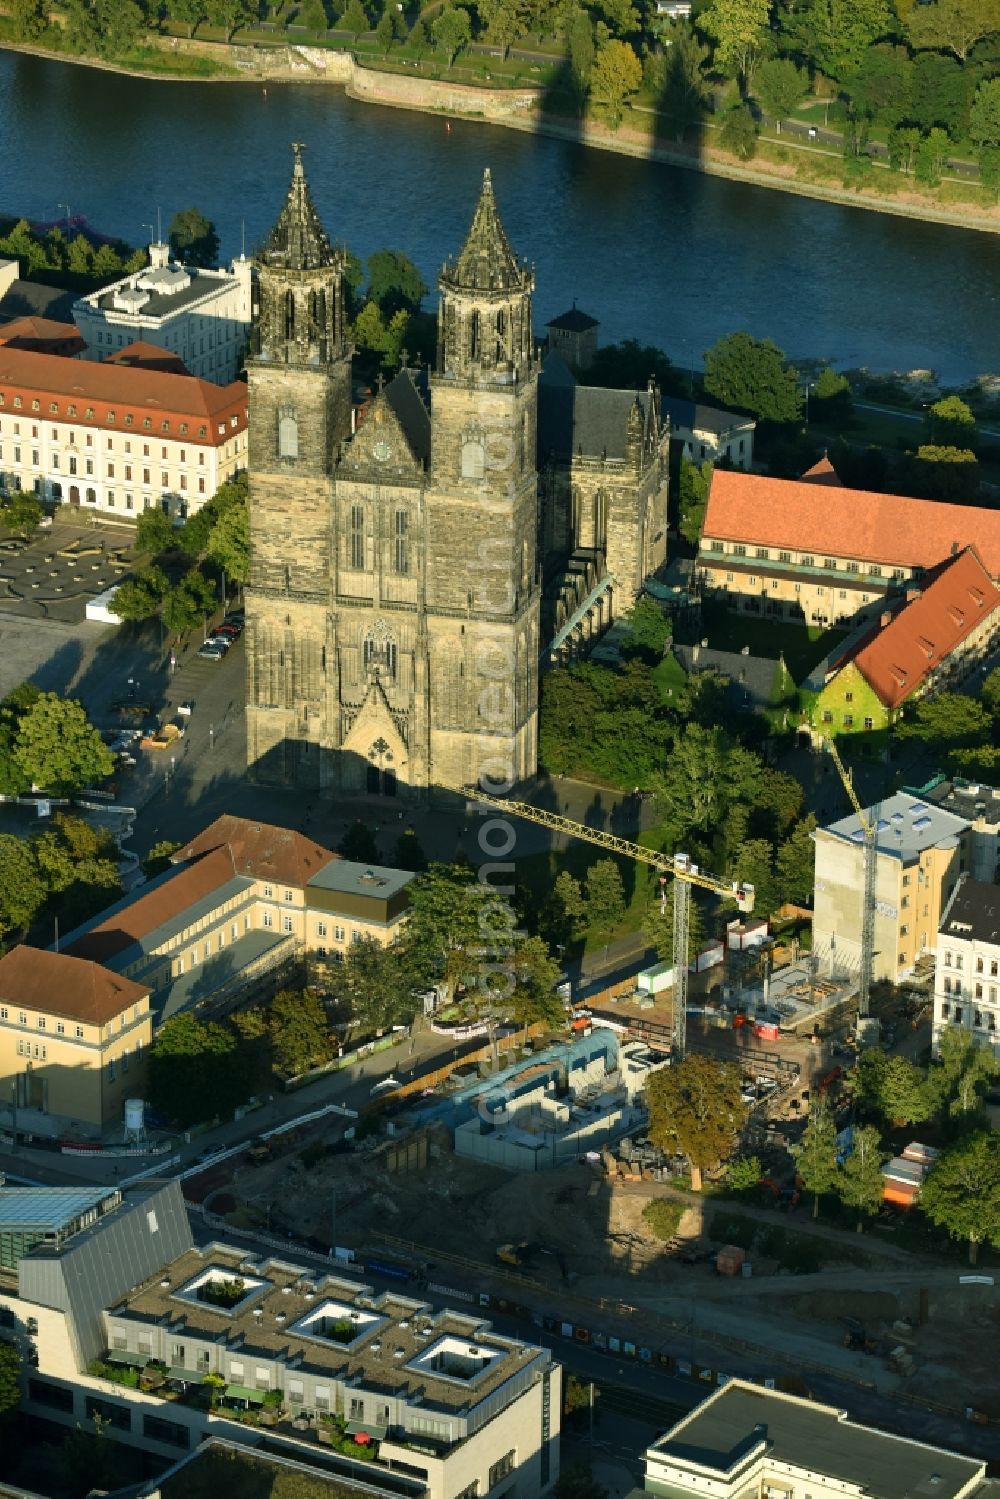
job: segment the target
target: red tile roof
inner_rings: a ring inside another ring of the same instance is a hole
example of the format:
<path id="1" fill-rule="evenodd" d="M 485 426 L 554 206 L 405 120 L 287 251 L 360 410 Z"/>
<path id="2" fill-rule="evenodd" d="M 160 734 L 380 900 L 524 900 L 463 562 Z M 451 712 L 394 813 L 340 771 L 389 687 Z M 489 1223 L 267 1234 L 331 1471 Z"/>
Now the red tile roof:
<path id="1" fill-rule="evenodd" d="M 32 414 L 32 401 L 38 401 L 38 415 L 112 427 L 141 427 L 149 419 L 158 434 L 180 436 L 179 422 L 192 420 L 204 426 L 203 442 L 220 445 L 247 423 L 247 387 L 242 381 L 223 386 L 188 375 L 56 356 L 0 346 L 0 406 L 17 409 L 15 402 L 19 396 L 26 415 Z"/>
<path id="2" fill-rule="evenodd" d="M 0 346 L 35 352 L 55 354 L 61 357 L 72 356 L 84 350 L 87 346 L 75 324 L 58 321 L 35 315 L 25 315 L 0 326 Z"/>
<path id="3" fill-rule="evenodd" d="M 821 459 L 801 475 L 801 482 L 808 482 L 843 487 L 841 481 L 827 455 L 824 455 Z"/>
<path id="4" fill-rule="evenodd" d="M 169 877 L 114 911 L 79 937 L 66 949 L 68 953 L 99 962 L 107 962 L 139 940 L 169 921 L 178 917 L 195 904 L 234 878 L 236 872 L 228 848 L 220 847 L 195 863 L 181 866 Z"/>
<path id="5" fill-rule="evenodd" d="M 180 356 L 162 347 L 142 340 L 138 340 L 108 356 L 103 363 L 155 370 L 170 373 L 188 375 L 188 370 Z"/>
<path id="6" fill-rule="evenodd" d="M 324 867 L 339 856 L 305 836 L 292 830 L 231 815 L 225 813 L 173 857 L 176 862 L 195 859 L 211 850 L 226 848 L 230 853 L 234 869 L 237 874 L 283 882 L 302 887 Z"/>
<path id="7" fill-rule="evenodd" d="M 717 469 L 712 479 L 703 533 L 705 537 L 881 563 L 887 566 L 931 568 L 974 541 L 990 576 L 1000 578 L 1000 509 L 951 504 L 813 483 L 778 479 L 743 472 Z"/>
<path id="8" fill-rule="evenodd" d="M 983 621 L 995 614 L 1000 619 L 1000 589 L 992 582 L 974 546 L 970 546 L 957 556 L 947 561 L 924 583 L 917 596 L 894 615 L 890 622 L 867 637 L 852 660 L 888 710 L 897 709 Z"/>
<path id="9" fill-rule="evenodd" d="M 109 971 L 96 962 L 84 960 L 77 956 L 18 945 L 0 959 L 0 999 L 38 1012 L 101 1026 L 151 993 L 148 987 Z"/>

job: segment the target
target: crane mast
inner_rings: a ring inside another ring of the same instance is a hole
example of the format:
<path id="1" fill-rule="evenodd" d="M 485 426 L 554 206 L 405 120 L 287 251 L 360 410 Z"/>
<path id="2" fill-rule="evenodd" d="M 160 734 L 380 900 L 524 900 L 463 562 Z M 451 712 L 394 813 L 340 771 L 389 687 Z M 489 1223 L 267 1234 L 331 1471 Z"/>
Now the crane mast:
<path id="1" fill-rule="evenodd" d="M 674 1061 L 682 1060 L 686 1050 L 686 1025 L 688 982 L 690 906 L 691 888 L 696 886 L 728 899 L 734 899 L 741 913 L 752 912 L 754 903 L 754 887 L 744 882 L 724 880 L 702 871 L 684 854 L 668 855 L 617 835 L 579 823 L 558 813 L 526 803 L 492 795 L 477 789 L 445 782 L 437 782 L 443 789 L 562 834 L 588 842 L 609 852 L 619 854 L 656 869 L 663 885 L 670 874 L 674 877 L 673 940 L 674 968 L 671 1056 Z"/>

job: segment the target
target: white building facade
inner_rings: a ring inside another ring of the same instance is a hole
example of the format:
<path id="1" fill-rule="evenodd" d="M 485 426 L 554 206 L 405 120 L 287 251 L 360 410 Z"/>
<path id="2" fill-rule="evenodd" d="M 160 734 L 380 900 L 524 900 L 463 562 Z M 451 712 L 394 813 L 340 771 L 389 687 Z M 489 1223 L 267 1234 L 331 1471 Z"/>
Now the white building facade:
<path id="1" fill-rule="evenodd" d="M 943 913 L 938 944 L 933 1015 L 933 1049 L 937 1052 L 942 1032 L 958 1026 L 971 1033 L 978 1043 L 990 1047 L 1000 1059 L 1000 886 L 963 876 Z"/>
<path id="2" fill-rule="evenodd" d="M 218 487 L 247 466 L 247 389 L 241 381 L 221 386 L 186 375 L 110 363 L 98 365 L 53 355 L 0 347 L 0 492 L 34 491 L 42 500 L 127 518 L 157 506 L 180 518 L 196 512 L 214 495 Z"/>
<path id="3" fill-rule="evenodd" d="M 209 270 L 170 263 L 168 245 L 157 242 L 149 246 L 150 266 L 74 303 L 73 318 L 88 347 L 81 358 L 98 361 L 136 341 L 154 344 L 180 357 L 192 375 L 224 385 L 236 379 L 242 367 L 252 313 L 252 264 L 244 255 L 232 262 L 231 270 Z"/>

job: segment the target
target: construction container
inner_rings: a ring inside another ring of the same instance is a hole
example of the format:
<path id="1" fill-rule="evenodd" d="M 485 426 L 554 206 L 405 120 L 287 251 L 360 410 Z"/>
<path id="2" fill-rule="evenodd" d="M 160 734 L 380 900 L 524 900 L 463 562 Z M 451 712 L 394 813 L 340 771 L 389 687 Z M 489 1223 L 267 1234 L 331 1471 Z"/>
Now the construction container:
<path id="1" fill-rule="evenodd" d="M 637 975 L 636 984 L 639 993 L 643 995 L 654 995 L 673 987 L 674 967 L 673 963 L 664 961 L 656 964 L 642 971 Z"/>
<path id="2" fill-rule="evenodd" d="M 725 1245 L 718 1252 L 716 1262 L 717 1272 L 721 1275 L 733 1277 L 742 1274 L 742 1267 L 746 1260 L 746 1252 L 742 1247 L 734 1245 Z"/>
<path id="3" fill-rule="evenodd" d="M 753 1036 L 761 1040 L 776 1041 L 779 1039 L 779 1027 L 776 1023 L 769 1021 L 756 1021 L 753 1026 Z"/>

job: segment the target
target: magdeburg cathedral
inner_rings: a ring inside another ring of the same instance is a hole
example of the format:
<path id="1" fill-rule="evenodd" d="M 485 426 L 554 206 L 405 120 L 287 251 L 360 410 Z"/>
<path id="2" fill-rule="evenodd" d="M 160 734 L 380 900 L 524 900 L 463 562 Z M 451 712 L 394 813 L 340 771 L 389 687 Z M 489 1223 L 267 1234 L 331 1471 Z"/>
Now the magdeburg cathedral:
<path id="1" fill-rule="evenodd" d="M 654 386 L 641 393 L 580 388 L 557 355 L 541 367 L 532 325 L 533 270 L 510 249 L 487 170 L 466 242 L 440 273 L 436 369 L 404 369 L 356 414 L 345 308 L 345 252 L 333 247 L 315 209 L 297 146 L 287 200 L 257 260 L 258 300 L 249 365 L 251 578 L 247 590 L 248 758 L 251 774 L 261 782 L 351 794 L 403 795 L 439 784 L 510 783 L 530 778 L 536 771 L 539 674 L 556 630 L 599 629 L 633 601 L 644 579 L 664 561 L 666 549 L 667 432 Z"/>

